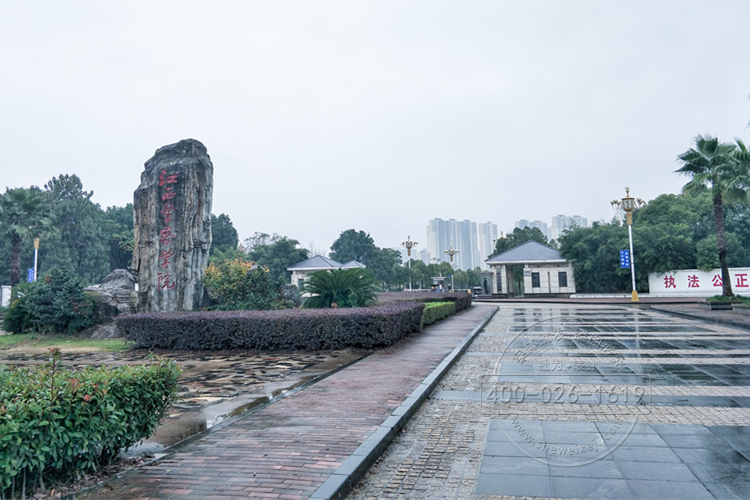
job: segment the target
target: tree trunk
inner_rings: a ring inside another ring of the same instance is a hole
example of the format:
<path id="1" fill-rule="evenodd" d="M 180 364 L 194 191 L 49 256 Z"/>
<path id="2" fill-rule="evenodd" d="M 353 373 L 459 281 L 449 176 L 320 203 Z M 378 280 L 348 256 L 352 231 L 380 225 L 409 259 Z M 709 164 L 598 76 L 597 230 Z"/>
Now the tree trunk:
<path id="1" fill-rule="evenodd" d="M 195 140 L 190 139 L 160 148 L 145 165 L 145 170 L 141 175 L 141 183 L 134 195 L 134 222 L 135 244 L 133 254 L 133 267 L 136 271 L 139 289 L 138 310 L 151 312 L 193 310 L 200 307 L 203 299 L 203 283 L 211 242 L 211 214 L 213 179 L 213 167 L 204 145 Z"/>
<path id="2" fill-rule="evenodd" d="M 722 273 L 723 296 L 732 297 L 733 293 L 731 287 L 731 279 L 728 268 L 726 256 L 727 252 L 727 243 L 725 225 L 721 192 L 717 190 L 714 195 L 713 200 L 713 207 L 717 240 L 717 247 Z"/>
<path id="3" fill-rule="evenodd" d="M 22 247 L 21 245 L 22 241 L 21 237 L 15 232 L 11 237 L 11 271 L 10 275 L 11 281 L 11 286 L 15 286 L 19 284 L 21 275 L 20 270 L 21 253 Z"/>

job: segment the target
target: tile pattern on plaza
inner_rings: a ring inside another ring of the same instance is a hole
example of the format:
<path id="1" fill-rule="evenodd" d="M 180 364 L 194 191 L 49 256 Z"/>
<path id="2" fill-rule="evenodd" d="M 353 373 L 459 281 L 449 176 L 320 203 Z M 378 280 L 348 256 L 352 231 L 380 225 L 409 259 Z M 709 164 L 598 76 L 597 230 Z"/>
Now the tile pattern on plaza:
<path id="1" fill-rule="evenodd" d="M 750 332 L 624 307 L 550 305 L 503 306 L 431 396 L 350 497 L 355 499 L 400 498 L 510 499 L 541 498 L 637 499 L 746 498 L 750 495 L 750 368 Z M 650 402 L 608 404 L 590 400 L 551 404 L 549 393 L 559 388 L 561 394 L 592 395 L 604 387 L 632 394 L 635 388 L 648 388 Z M 583 440 L 600 445 L 599 455 L 588 463 L 559 456 L 559 451 L 581 453 Z M 493 384 L 522 386 L 527 399 L 511 401 L 510 392 L 495 392 L 495 399 L 489 398 Z M 605 439 L 614 425 L 624 429 L 614 445 Z M 523 440 L 514 432 L 513 423 L 526 428 Z M 548 447 L 555 444 L 555 456 Z"/>

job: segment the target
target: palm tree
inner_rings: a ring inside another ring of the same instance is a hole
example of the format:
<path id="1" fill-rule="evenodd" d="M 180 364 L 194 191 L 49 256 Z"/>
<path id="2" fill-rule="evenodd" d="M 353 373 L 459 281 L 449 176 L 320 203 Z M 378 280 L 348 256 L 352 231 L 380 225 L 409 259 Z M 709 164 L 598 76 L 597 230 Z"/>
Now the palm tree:
<path id="1" fill-rule="evenodd" d="M 371 271 L 361 268 L 341 269 L 327 271 L 317 271 L 310 274 L 302 287 L 302 291 L 313 295 L 303 304 L 307 308 L 330 308 L 334 304 L 339 307 L 362 307 L 372 305 L 378 301 L 374 291 L 377 289 L 375 276 Z"/>
<path id="2" fill-rule="evenodd" d="M 21 188 L 11 189 L 7 188 L 5 193 L 0 196 L 0 231 L 11 238 L 11 285 L 15 287 L 20 281 L 21 244 L 24 238 L 40 236 L 52 227 L 51 207 L 40 188 L 33 186 L 29 189 Z"/>
<path id="3" fill-rule="evenodd" d="M 733 296 L 726 256 L 727 252 L 727 244 L 723 204 L 746 199 L 750 185 L 750 154 L 742 141 L 737 140 L 737 144 L 721 143 L 715 137 L 698 135 L 695 139 L 695 146 L 677 157 L 684 165 L 674 172 L 693 177 L 683 188 L 684 193 L 709 190 L 713 197 L 713 211 L 717 241 L 717 248 L 722 271 L 723 295 L 729 297 Z"/>

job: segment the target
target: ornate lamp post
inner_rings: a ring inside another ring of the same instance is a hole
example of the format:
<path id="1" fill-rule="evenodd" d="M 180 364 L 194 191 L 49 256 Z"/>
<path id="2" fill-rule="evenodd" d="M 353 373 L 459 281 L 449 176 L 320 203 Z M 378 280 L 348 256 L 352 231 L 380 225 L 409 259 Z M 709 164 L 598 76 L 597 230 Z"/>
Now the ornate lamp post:
<path id="1" fill-rule="evenodd" d="M 38 259 L 38 252 L 40 240 L 38 237 L 34 239 L 34 281 L 38 280 L 37 279 Z"/>
<path id="2" fill-rule="evenodd" d="M 450 258 L 451 265 L 452 267 L 453 260 L 453 256 L 458 253 L 460 252 L 457 250 L 452 249 L 452 246 L 448 248 L 450 249 L 443 252 L 448 254 Z M 454 284 L 454 273 L 451 273 L 451 284 L 452 290 L 450 291 L 455 291 Z"/>
<path id="3" fill-rule="evenodd" d="M 418 245 L 418 242 L 410 240 L 410 236 L 407 236 L 407 241 L 400 244 L 407 249 L 408 258 L 409 278 L 409 290 L 412 291 L 412 286 L 411 265 L 411 259 L 410 257 L 412 248 Z"/>
<path id="4" fill-rule="evenodd" d="M 630 255 L 630 262 L 632 285 L 632 297 L 631 301 L 635 302 L 639 301 L 638 295 L 636 289 L 636 282 L 634 264 L 632 229 L 632 213 L 635 208 L 639 208 L 646 203 L 640 198 L 635 199 L 629 196 L 629 187 L 626 187 L 626 196 L 621 200 L 616 199 L 611 201 L 612 208 L 616 210 L 621 209 L 626 212 L 626 221 L 628 226 Z"/>

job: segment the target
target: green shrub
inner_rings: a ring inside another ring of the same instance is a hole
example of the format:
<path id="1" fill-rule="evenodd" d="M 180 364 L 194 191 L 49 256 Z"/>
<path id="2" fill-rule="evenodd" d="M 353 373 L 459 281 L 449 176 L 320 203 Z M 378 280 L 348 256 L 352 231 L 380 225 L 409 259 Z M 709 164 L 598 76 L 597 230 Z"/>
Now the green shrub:
<path id="1" fill-rule="evenodd" d="M 294 306 L 293 301 L 284 299 L 282 293 L 285 282 L 282 278 L 274 279 L 266 267 L 238 258 L 234 260 L 222 262 L 218 265 L 211 263 L 206 270 L 205 283 L 211 302 L 208 309 L 225 311 L 240 310 L 274 310 L 290 308 Z"/>
<path id="2" fill-rule="evenodd" d="M 375 293 L 377 289 L 375 275 L 369 270 L 362 268 L 355 268 L 351 269 L 339 269 L 328 271 L 317 271 L 309 274 L 302 288 L 302 293 L 308 293 L 312 295 L 303 305 L 307 308 L 321 308 L 342 307 L 342 308 L 371 306 L 377 303 L 377 297 Z"/>
<path id="3" fill-rule="evenodd" d="M 44 478 L 55 480 L 83 474 L 110 462 L 120 451 L 151 435 L 175 396 L 180 370 L 172 360 L 157 359 L 150 365 L 111 367 L 88 367 L 78 370 L 59 366 L 60 352 L 55 347 L 50 364 L 36 367 L 10 368 L 0 365 L 0 490 L 7 498 L 11 491 L 20 492 L 24 482 L 27 492 L 34 483 L 43 486 Z"/>
<path id="4" fill-rule="evenodd" d="M 731 296 L 715 295 L 717 296 L 710 297 L 705 300 L 708 302 L 721 302 L 742 303 L 750 303 L 750 297 L 746 297 L 738 295 Z"/>
<path id="5" fill-rule="evenodd" d="M 83 290 L 83 283 L 66 270 L 56 269 L 51 271 L 37 281 L 23 286 L 21 292 L 24 294 L 13 301 L 3 321 L 3 329 L 12 333 L 37 332 L 46 333 L 73 333 L 94 325 L 96 321 L 96 306 L 94 298 Z"/>
<path id="6" fill-rule="evenodd" d="M 428 326 L 453 314 L 456 312 L 456 302 L 429 302 L 425 304 L 425 308 L 423 312 L 422 321 L 422 326 Z"/>
<path id="7" fill-rule="evenodd" d="M 472 294 L 461 292 L 387 292 L 379 293 L 378 296 L 380 303 L 386 303 L 398 301 L 417 301 L 426 303 L 451 301 L 456 304 L 456 312 L 461 311 L 471 306 L 472 302 Z"/>

